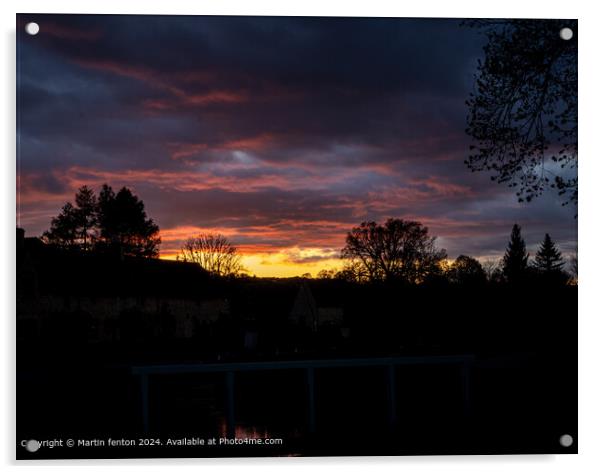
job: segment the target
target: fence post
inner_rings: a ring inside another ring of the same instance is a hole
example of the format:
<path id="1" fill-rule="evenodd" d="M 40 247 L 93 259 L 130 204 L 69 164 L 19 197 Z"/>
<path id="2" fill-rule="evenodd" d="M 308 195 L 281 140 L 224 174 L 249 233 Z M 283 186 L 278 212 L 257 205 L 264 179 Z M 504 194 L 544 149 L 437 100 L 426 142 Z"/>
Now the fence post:
<path id="1" fill-rule="evenodd" d="M 387 387 L 389 406 L 389 425 L 391 429 L 395 426 L 397 419 L 397 411 L 396 388 L 395 365 L 389 364 L 387 367 Z"/>
<path id="2" fill-rule="evenodd" d="M 308 393 L 308 428 L 310 433 L 315 433 L 316 429 L 315 397 L 315 369 L 312 367 L 308 367 L 306 370 L 306 377 Z"/>
<path id="3" fill-rule="evenodd" d="M 140 379 L 141 398 L 142 416 L 142 422 L 144 434 L 149 432 L 149 393 L 148 374 L 143 373 L 139 375 Z"/>
<path id="4" fill-rule="evenodd" d="M 471 380 L 472 376 L 472 365 L 471 361 L 465 360 L 462 365 L 462 374 L 463 396 L 463 408 L 465 417 L 470 417 L 472 410 L 472 393 L 471 395 L 472 387 L 471 388 L 472 382 Z"/>
<path id="5" fill-rule="evenodd" d="M 227 396 L 227 438 L 235 438 L 235 426 L 234 385 L 234 372 L 229 370 L 226 374 Z"/>

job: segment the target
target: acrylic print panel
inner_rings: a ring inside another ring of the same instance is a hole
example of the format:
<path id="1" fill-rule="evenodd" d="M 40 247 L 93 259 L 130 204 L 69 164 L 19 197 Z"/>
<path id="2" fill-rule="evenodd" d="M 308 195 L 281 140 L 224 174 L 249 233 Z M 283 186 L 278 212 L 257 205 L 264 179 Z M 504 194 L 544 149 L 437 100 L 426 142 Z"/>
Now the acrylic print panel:
<path id="1" fill-rule="evenodd" d="M 70 458 L 577 453 L 577 21 L 360 18 L 55 15 L 17 15 L 18 212 L 17 233 L 17 457 L 21 459 Z"/>

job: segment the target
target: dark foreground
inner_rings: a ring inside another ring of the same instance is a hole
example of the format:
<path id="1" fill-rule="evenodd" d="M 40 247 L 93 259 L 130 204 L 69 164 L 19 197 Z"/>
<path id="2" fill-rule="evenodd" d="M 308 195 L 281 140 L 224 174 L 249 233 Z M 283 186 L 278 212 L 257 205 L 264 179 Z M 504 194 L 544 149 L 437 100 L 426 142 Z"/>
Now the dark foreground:
<path id="1" fill-rule="evenodd" d="M 62 257 L 58 266 L 49 259 L 19 260 L 17 316 L 17 459 L 76 458 L 373 455 L 577 453 L 577 287 L 530 281 L 519 287 L 499 285 L 462 286 L 437 283 L 416 287 L 295 279 L 214 281 L 194 268 L 161 263 L 86 261 L 82 268 Z M 32 439 L 44 445 L 31 453 L 24 445 Z M 558 440 L 569 433 L 575 442 L 564 448 Z M 93 276 L 82 279 L 83 270 Z"/>
<path id="2" fill-rule="evenodd" d="M 18 445 L 17 456 L 21 459 L 62 458 L 284 456 L 434 454 L 576 453 L 578 443 L 562 448 L 558 439 L 567 432 L 576 440 L 577 398 L 575 318 L 548 312 L 499 317 L 492 311 L 478 316 L 483 320 L 470 336 L 474 344 L 467 344 L 461 317 L 451 312 L 445 316 L 448 327 L 436 340 L 463 338 L 462 342 L 434 348 L 424 345 L 393 352 L 387 341 L 408 334 L 395 324 L 373 334 L 358 330 L 362 341 L 348 338 L 339 347 L 317 342 L 313 352 L 305 340 L 304 350 L 270 356 L 258 350 L 208 357 L 197 340 L 181 341 L 156 340 L 134 344 L 88 344 L 63 341 L 21 341 L 18 345 L 17 440 L 82 440 L 83 445 L 104 441 L 102 446 L 45 447 L 32 454 Z M 568 288 L 562 298 L 574 305 L 575 292 Z M 266 363 L 274 369 L 248 370 L 244 367 L 263 367 Z M 437 317 L 433 327 L 445 324 Z M 557 304 L 554 309 L 561 312 L 563 305 Z M 388 365 L 389 360 L 406 362 Z M 121 444 L 109 445 L 109 438 Z M 375 337 L 373 345 L 365 339 Z M 459 350 L 464 343 L 469 350 Z"/>

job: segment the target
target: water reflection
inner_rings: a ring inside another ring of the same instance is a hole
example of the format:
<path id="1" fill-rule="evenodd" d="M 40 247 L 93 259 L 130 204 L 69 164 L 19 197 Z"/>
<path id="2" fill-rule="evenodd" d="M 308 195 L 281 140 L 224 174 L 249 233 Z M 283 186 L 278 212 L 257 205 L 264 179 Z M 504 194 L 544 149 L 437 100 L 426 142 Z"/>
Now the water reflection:
<path id="1" fill-rule="evenodd" d="M 266 427 L 251 426 L 243 424 L 235 424 L 234 437 L 241 439 L 247 438 L 252 439 L 261 439 L 272 438 L 273 436 Z M 219 437 L 228 437 L 228 430 L 226 418 L 221 416 L 218 422 L 219 426 Z"/>

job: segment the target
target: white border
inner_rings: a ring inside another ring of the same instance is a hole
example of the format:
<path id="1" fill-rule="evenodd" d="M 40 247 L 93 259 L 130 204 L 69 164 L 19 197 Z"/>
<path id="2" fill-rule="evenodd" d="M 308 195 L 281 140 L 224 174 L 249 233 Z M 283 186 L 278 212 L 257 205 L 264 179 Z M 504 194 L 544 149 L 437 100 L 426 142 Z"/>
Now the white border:
<path id="1" fill-rule="evenodd" d="M 110 0 L 4 1 L 0 3 L 2 35 L 0 87 L 3 97 L 0 131 L 4 152 L 1 162 L 2 224 L 1 232 L 2 270 L 0 276 L 1 300 L 4 304 L 1 349 L 3 378 L 0 399 L 3 412 L 0 445 L 5 472 L 30 472 L 42 467 L 49 473 L 92 466 L 99 472 L 108 472 L 118 466 L 127 466 L 136 472 L 162 472 L 172 466 L 191 471 L 212 471 L 279 472 L 283 469 L 323 472 L 341 468 L 345 472 L 362 472 L 375 468 L 384 471 L 468 473 L 496 472 L 531 473 L 602 472 L 602 439 L 601 433 L 602 375 L 600 368 L 602 340 L 602 313 L 599 302 L 601 262 L 600 251 L 602 232 L 600 206 L 601 200 L 602 160 L 599 142 L 602 105 L 600 98 L 601 69 L 600 65 L 600 16 L 593 1 L 562 1 L 528 2 L 524 0 L 501 0 L 494 2 L 479 0 L 429 1 L 411 2 L 375 0 L 351 1 L 304 0 L 300 2 L 269 1 L 265 0 L 214 2 L 167 0 L 161 2 Z M 171 460 L 61 461 L 37 463 L 15 462 L 14 413 L 15 391 L 14 284 L 15 206 L 15 12 L 80 13 L 293 15 L 332 16 L 470 17 L 579 18 L 579 42 L 580 148 L 582 160 L 580 166 L 579 246 L 580 268 L 579 320 L 580 324 L 579 438 L 580 454 L 575 456 L 512 456 L 369 458 L 338 458 Z"/>

